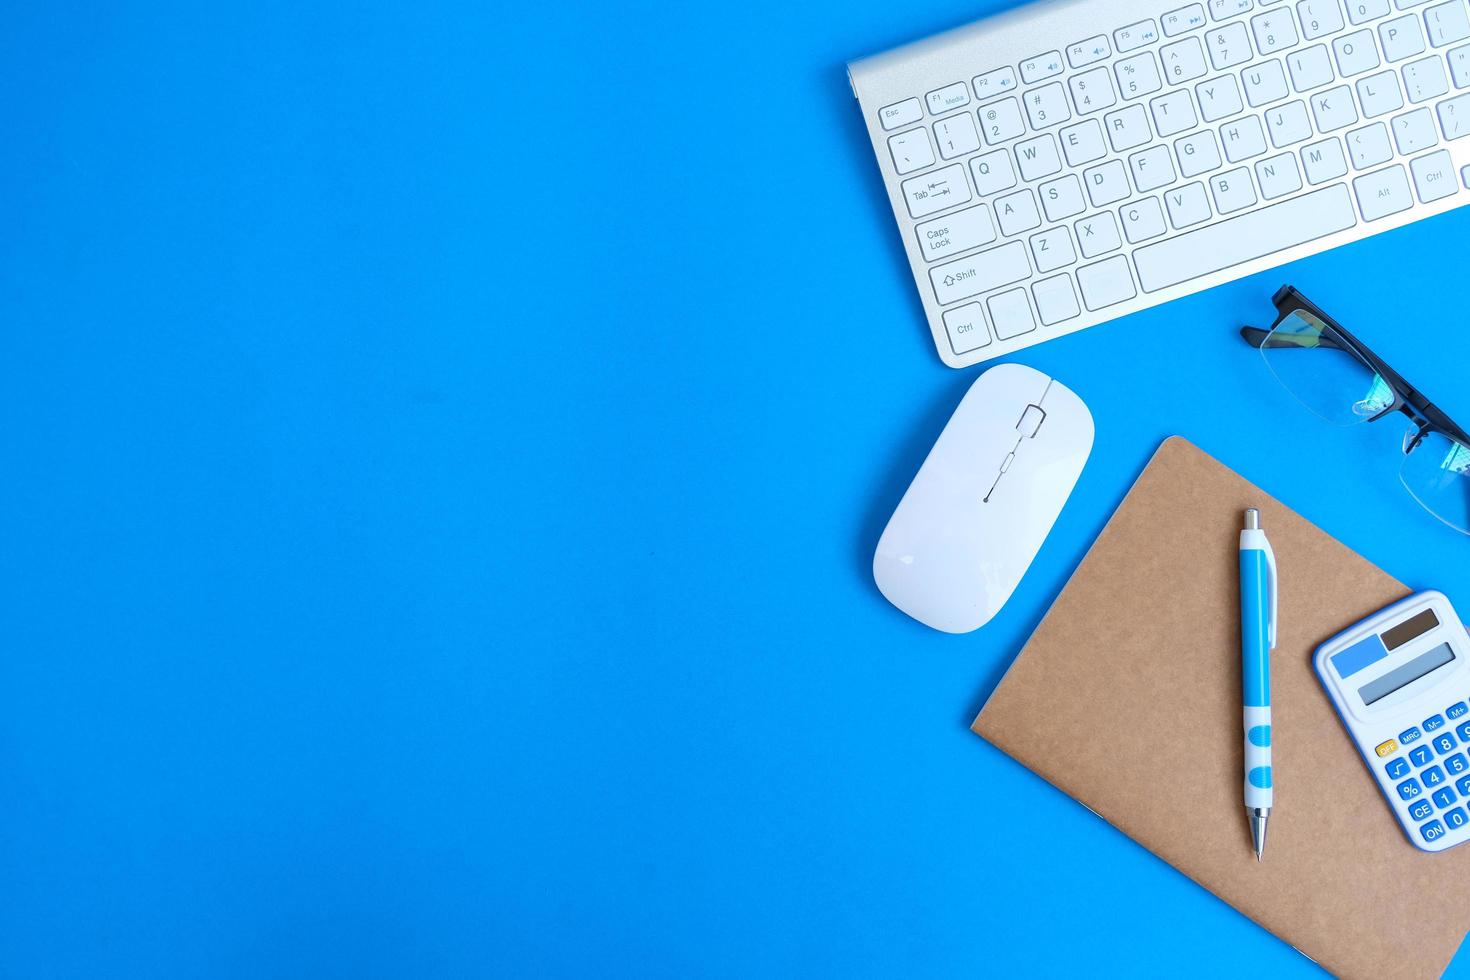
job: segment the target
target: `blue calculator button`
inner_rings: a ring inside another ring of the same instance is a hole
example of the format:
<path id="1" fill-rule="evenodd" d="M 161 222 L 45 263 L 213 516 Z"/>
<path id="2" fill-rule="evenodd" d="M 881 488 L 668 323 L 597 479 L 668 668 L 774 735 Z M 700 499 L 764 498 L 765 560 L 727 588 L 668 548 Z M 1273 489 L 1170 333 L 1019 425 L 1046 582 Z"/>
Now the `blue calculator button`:
<path id="1" fill-rule="evenodd" d="M 1470 742 L 1470 722 L 1467 722 L 1457 727 L 1455 730 L 1458 736 L 1464 741 Z"/>
<path id="2" fill-rule="evenodd" d="M 1396 788 L 1401 798 L 1406 801 L 1411 800 L 1421 795 L 1422 791 L 1421 787 L 1417 779 L 1411 778 L 1398 784 Z"/>
<path id="3" fill-rule="evenodd" d="M 1452 789 L 1445 787 L 1434 792 L 1431 798 L 1436 806 L 1441 809 L 1449 807 L 1456 801 L 1456 797 Z"/>
<path id="4" fill-rule="evenodd" d="M 1457 775 L 1470 769 L 1470 763 L 1468 763 L 1464 754 L 1458 752 L 1444 759 L 1444 764 L 1447 771 L 1452 775 Z"/>
<path id="5" fill-rule="evenodd" d="M 1419 728 L 1415 727 L 1405 730 L 1399 734 L 1398 739 L 1401 745 L 1405 745 L 1410 744 L 1418 740 L 1422 736 Z"/>
<path id="6" fill-rule="evenodd" d="M 1433 814 L 1433 807 L 1428 799 L 1420 799 L 1410 805 L 1409 812 L 1413 820 L 1417 822 L 1425 820 Z"/>
<path id="7" fill-rule="evenodd" d="M 1470 713 L 1470 709 L 1464 701 L 1452 705 L 1447 708 L 1445 714 L 1452 720 L 1457 719 Z"/>
<path id="8" fill-rule="evenodd" d="M 1445 775 L 1439 766 L 1435 765 L 1424 769 L 1420 775 L 1426 787 L 1434 787 L 1442 784 L 1445 780 Z"/>
<path id="9" fill-rule="evenodd" d="M 1470 776 L 1465 776 L 1458 780 L 1455 784 L 1456 789 L 1462 797 L 1470 797 Z"/>
<path id="10" fill-rule="evenodd" d="M 1435 731 L 1441 728 L 1446 724 L 1443 716 L 1437 714 L 1425 720 L 1422 724 L 1423 730 L 1427 733 Z"/>
<path id="11" fill-rule="evenodd" d="M 1427 822 L 1420 827 L 1421 834 L 1426 842 L 1433 842 L 1443 836 L 1446 832 L 1444 827 L 1438 819 Z"/>
<path id="12" fill-rule="evenodd" d="M 1431 743 L 1440 755 L 1444 755 L 1454 750 L 1457 743 L 1453 735 L 1446 733 L 1435 737 Z"/>
<path id="13" fill-rule="evenodd" d="M 1410 752 L 1409 757 L 1416 767 L 1421 767 L 1428 764 L 1433 758 L 1433 754 L 1428 746 L 1420 746 Z"/>
<path id="14" fill-rule="evenodd" d="M 1385 768 L 1389 778 L 1396 781 L 1403 778 L 1409 774 L 1410 770 L 1408 762 L 1402 758 L 1395 758 L 1388 763 Z"/>
<path id="15" fill-rule="evenodd" d="M 1447 811 L 1444 815 L 1445 823 L 1452 829 L 1457 829 L 1465 825 L 1470 819 L 1461 807 L 1455 807 Z"/>

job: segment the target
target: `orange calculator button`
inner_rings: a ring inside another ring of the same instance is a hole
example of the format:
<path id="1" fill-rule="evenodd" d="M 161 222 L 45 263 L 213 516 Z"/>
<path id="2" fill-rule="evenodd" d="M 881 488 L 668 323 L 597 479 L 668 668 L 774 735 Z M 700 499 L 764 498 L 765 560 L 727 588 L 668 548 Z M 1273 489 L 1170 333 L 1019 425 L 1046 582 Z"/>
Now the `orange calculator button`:
<path id="1" fill-rule="evenodd" d="M 1378 757 L 1385 757 L 1395 752 L 1400 747 L 1395 739 L 1390 739 L 1378 745 L 1375 750 Z"/>

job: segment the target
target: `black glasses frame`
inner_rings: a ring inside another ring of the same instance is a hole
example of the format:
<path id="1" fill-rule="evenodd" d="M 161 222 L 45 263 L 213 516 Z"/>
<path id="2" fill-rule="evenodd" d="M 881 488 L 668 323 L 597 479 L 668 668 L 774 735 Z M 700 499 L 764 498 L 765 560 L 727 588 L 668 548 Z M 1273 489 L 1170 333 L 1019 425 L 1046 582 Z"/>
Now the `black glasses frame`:
<path id="1" fill-rule="evenodd" d="M 1323 338 L 1332 346 L 1350 353 L 1383 379 L 1393 393 L 1394 402 L 1367 421 L 1376 421 L 1396 411 L 1408 417 L 1417 426 L 1417 432 L 1404 446 L 1405 453 L 1411 452 L 1428 433 L 1436 432 L 1470 448 L 1470 435 L 1358 339 L 1293 286 L 1285 285 L 1272 296 L 1278 315 L 1270 328 L 1242 327 L 1240 331 L 1242 338 L 1253 347 L 1260 349 L 1277 346 L 1268 342 L 1271 331 L 1290 315 L 1297 312 L 1309 314 L 1325 327 Z"/>

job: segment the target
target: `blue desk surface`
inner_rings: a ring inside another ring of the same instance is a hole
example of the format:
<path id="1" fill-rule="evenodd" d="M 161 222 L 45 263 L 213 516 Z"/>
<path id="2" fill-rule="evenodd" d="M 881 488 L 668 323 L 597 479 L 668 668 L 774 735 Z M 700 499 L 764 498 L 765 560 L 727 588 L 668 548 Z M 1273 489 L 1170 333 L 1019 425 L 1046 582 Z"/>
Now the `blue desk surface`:
<path id="1" fill-rule="evenodd" d="M 0 974 L 11 976 L 974 976 L 1013 972 L 1311 976 L 1314 966 L 967 731 L 968 723 L 1160 440 L 1183 434 L 1406 582 L 1470 601 L 1470 545 L 1424 516 L 1395 480 L 1400 422 L 1338 432 L 1297 409 L 1234 334 L 1288 280 L 1341 317 L 1451 413 L 1470 419 L 1465 210 L 1032 349 L 1017 358 L 1072 385 L 1096 414 L 1097 447 L 1073 499 L 1013 600 L 982 632 L 955 638 L 920 628 L 887 605 L 870 581 L 870 553 L 887 516 L 975 371 L 946 370 L 935 357 L 844 71 L 844 60 L 969 19 L 998 3 L 757 2 L 743 6 L 358 4 L 14 9 L 0 43 L 5 116 L 0 223 L 0 624 Z"/>

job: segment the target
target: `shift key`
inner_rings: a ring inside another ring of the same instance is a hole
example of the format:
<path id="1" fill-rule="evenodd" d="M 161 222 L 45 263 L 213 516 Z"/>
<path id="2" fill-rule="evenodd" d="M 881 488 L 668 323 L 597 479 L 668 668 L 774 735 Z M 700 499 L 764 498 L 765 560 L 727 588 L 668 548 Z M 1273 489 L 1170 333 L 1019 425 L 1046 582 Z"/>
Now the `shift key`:
<path id="1" fill-rule="evenodd" d="M 929 272 L 938 302 L 944 305 L 1029 278 L 1031 272 L 1024 245 L 1019 242 L 1012 242 L 933 268 Z"/>

